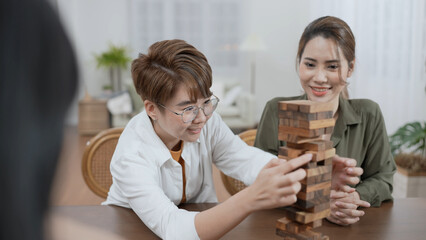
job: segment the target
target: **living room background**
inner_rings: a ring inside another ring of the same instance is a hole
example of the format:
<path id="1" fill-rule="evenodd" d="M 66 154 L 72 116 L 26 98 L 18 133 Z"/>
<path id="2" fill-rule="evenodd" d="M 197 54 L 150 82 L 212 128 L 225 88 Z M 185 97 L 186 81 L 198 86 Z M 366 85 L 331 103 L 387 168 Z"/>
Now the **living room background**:
<path id="1" fill-rule="evenodd" d="M 298 40 L 305 26 L 314 19 L 323 15 L 334 15 L 343 19 L 351 26 L 357 39 L 357 64 L 354 77 L 350 81 L 349 89 L 352 97 L 366 97 L 380 103 L 390 134 L 405 122 L 426 119 L 425 65 L 426 45 L 426 3 L 421 0 L 361 1 L 314 1 L 310 0 L 292 1 L 269 0 L 265 1 L 257 0 L 240 1 L 236 0 L 166 0 L 162 1 L 144 0 L 52 0 L 65 25 L 76 52 L 80 69 L 80 91 L 69 114 L 68 123 L 76 126 L 78 117 L 77 102 L 83 97 L 85 85 L 92 96 L 100 95 L 102 83 L 108 78 L 107 73 L 96 68 L 96 63 L 93 55 L 106 49 L 110 43 L 129 46 L 131 50 L 131 57 L 135 58 L 138 52 L 146 52 L 147 46 L 162 38 L 183 38 L 206 54 L 212 66 L 215 79 L 234 79 L 240 83 L 244 91 L 250 91 L 250 59 L 249 54 L 238 50 L 238 45 L 249 35 L 254 33 L 262 39 L 266 48 L 256 53 L 256 93 L 256 117 L 259 119 L 266 101 L 275 96 L 288 96 L 297 95 L 302 92 L 298 79 L 295 62 Z M 124 77 L 130 78 L 129 70 Z"/>

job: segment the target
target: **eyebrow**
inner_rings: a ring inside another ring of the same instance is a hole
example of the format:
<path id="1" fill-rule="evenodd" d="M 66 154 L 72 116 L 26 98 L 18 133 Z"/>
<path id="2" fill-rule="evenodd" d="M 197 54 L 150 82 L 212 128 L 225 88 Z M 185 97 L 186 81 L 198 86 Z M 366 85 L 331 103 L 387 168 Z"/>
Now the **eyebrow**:
<path id="1" fill-rule="evenodd" d="M 329 60 L 325 62 L 327 63 L 339 63 L 340 61 L 336 59 L 337 60 Z M 319 62 L 317 60 L 312 58 L 306 57 L 303 59 L 315 62 Z"/>
<path id="2" fill-rule="evenodd" d="M 197 102 L 193 102 L 189 100 L 185 100 L 177 104 L 176 105 L 176 106 L 181 107 L 188 105 L 192 105 L 190 104 L 195 105 L 196 103 Z M 208 98 L 204 99 L 207 100 L 208 100 Z"/>
<path id="3" fill-rule="evenodd" d="M 183 101 L 175 105 L 180 107 L 192 104 L 194 104 L 194 103 L 188 100 L 184 101 Z"/>

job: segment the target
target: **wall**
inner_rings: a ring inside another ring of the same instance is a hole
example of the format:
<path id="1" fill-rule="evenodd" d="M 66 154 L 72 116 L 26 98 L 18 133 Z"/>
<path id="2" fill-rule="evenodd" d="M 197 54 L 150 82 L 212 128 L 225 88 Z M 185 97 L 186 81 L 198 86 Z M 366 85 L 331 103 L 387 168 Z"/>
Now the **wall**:
<path id="1" fill-rule="evenodd" d="M 266 46 L 266 50 L 257 52 L 255 56 L 256 64 L 256 87 L 255 96 L 257 101 L 256 112 L 256 119 L 260 118 L 265 103 L 270 99 L 277 96 L 293 96 L 302 93 L 295 67 L 295 57 L 299 38 L 305 26 L 312 20 L 309 14 L 309 0 L 292 1 L 270 0 L 247 0 L 247 21 L 243 27 L 245 34 L 254 33 L 261 37 Z M 57 0 L 58 10 L 65 24 L 75 48 L 80 69 L 81 84 L 79 93 L 70 111 L 68 119 L 68 124 L 76 125 L 78 121 L 78 115 L 77 100 L 83 97 L 85 85 L 90 94 L 97 95 L 101 92 L 101 88 L 108 80 L 107 72 L 97 68 L 93 55 L 107 49 L 108 43 L 121 44 L 130 44 L 129 26 L 130 0 Z M 419 79 L 418 86 L 412 86 L 412 92 L 419 99 L 419 106 L 407 106 L 411 108 L 419 108 L 411 115 L 402 117 L 408 121 L 426 119 L 426 111 L 424 107 L 426 103 L 425 84 L 424 80 Z M 246 52 L 243 56 L 243 70 L 239 75 L 239 80 L 247 92 L 250 88 L 250 55 Z M 384 112 L 389 133 L 393 132 L 400 125 L 402 120 L 389 117 L 384 105 L 389 103 L 379 101 Z M 353 96 L 363 96 L 356 92 Z M 404 100 L 407 96 L 397 96 Z M 126 74 L 130 75 L 128 70 Z"/>
<path id="2" fill-rule="evenodd" d="M 251 3 L 251 18 L 249 24 L 251 32 L 258 34 L 263 40 L 267 49 L 256 54 L 256 89 L 255 96 L 257 100 L 257 119 L 260 119 L 265 103 L 273 97 L 282 96 L 292 96 L 299 95 L 302 91 L 299 82 L 295 66 L 295 60 L 299 38 L 305 27 L 309 23 L 308 12 L 304 9 L 306 5 L 307 1 L 290 1 L 270 0 L 266 1 L 254 0 Z M 249 79 L 248 75 L 245 79 Z"/>
<path id="3" fill-rule="evenodd" d="M 80 82 L 80 89 L 70 111 L 67 122 L 71 125 L 77 125 L 78 121 L 78 99 L 82 99 L 85 87 L 91 95 L 100 95 L 103 85 L 108 83 L 109 79 L 108 72 L 97 68 L 94 55 L 107 49 L 110 43 L 122 45 L 126 45 L 129 43 L 128 20 L 128 1 L 124 0 L 92 0 L 88 1 L 80 0 L 58 0 L 58 11 L 68 32 L 75 49 L 79 68 Z M 126 76 L 131 76 L 128 72 Z"/>

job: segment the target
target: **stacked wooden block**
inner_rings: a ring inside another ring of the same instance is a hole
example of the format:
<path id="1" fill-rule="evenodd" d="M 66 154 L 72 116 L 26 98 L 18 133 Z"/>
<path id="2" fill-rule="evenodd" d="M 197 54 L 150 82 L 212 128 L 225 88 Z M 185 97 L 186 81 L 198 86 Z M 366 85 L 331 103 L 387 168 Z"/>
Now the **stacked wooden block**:
<path id="1" fill-rule="evenodd" d="M 279 124 L 278 139 L 286 142 L 287 146 L 279 148 L 279 157 L 288 160 L 295 158 L 306 153 L 311 153 L 313 156 L 311 161 L 302 167 L 306 170 L 306 178 L 301 181 L 302 186 L 301 190 L 297 195 L 297 202 L 290 207 L 286 207 L 286 217 L 277 220 L 276 229 L 276 234 L 287 239 L 328 239 L 328 237 L 311 230 L 322 225 L 322 219 L 328 216 L 330 212 L 330 207 L 329 202 L 330 198 L 332 163 L 332 158 L 335 154 L 332 141 L 324 140 L 323 135 L 332 133 L 335 122 L 333 117 L 332 106 L 327 103 L 322 103 L 305 100 L 298 100 L 296 101 L 281 101 L 278 106 L 279 110 Z"/>

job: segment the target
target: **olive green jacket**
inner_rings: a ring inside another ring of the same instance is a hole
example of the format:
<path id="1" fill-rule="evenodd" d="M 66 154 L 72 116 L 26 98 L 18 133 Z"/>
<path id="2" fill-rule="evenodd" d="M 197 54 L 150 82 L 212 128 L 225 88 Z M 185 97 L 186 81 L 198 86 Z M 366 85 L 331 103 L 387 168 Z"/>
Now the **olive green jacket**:
<path id="1" fill-rule="evenodd" d="M 352 158 L 357 160 L 357 166 L 361 167 L 364 171 L 360 179 L 360 183 L 355 187 L 362 200 L 368 201 L 373 206 L 380 206 L 381 202 L 388 199 L 392 199 L 391 193 L 392 193 L 393 176 L 396 170 L 396 166 L 392 155 L 391 154 L 386 128 L 382 114 L 378 104 L 370 100 L 364 99 L 354 99 L 348 100 L 341 97 L 339 101 L 338 117 L 331 138 L 337 154 L 342 157 Z M 278 141 L 278 102 L 292 100 L 307 99 L 306 95 L 288 98 L 280 97 L 270 100 L 266 105 L 260 121 L 254 145 L 259 148 L 271 153 L 277 155 L 279 146 L 284 146 L 286 142 Z"/>

